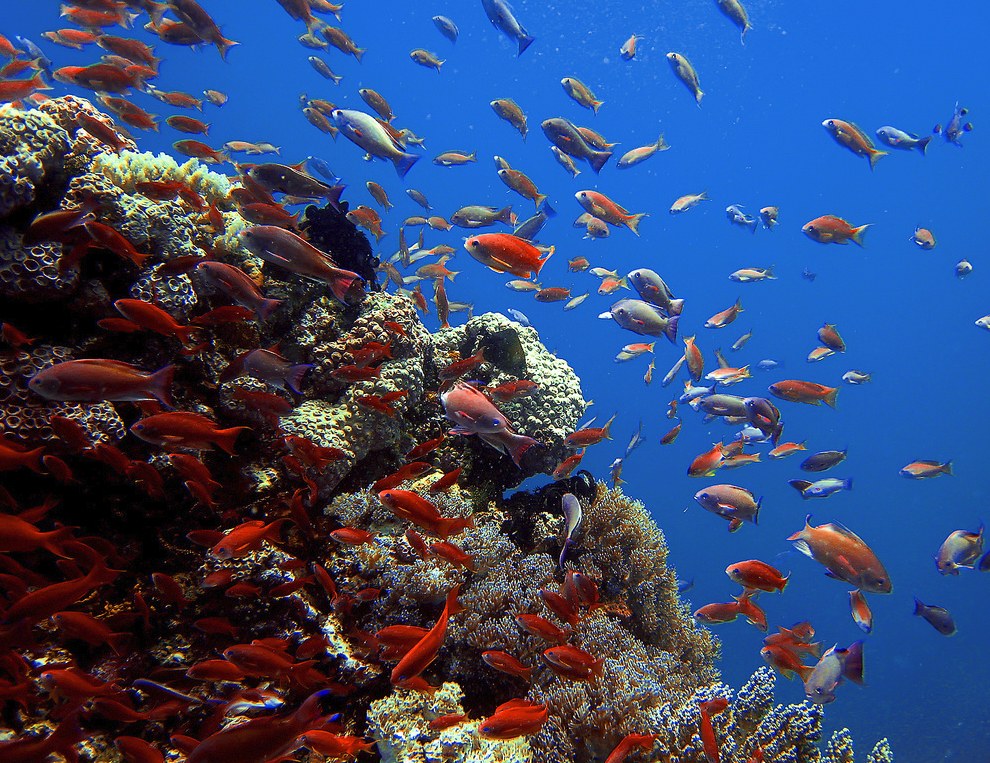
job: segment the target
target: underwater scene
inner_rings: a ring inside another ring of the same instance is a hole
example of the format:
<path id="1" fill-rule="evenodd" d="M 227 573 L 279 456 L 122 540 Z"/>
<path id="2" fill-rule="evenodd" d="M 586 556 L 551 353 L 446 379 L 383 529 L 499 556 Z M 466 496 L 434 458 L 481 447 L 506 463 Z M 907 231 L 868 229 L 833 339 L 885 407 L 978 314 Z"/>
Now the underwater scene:
<path id="1" fill-rule="evenodd" d="M 350 761 L 477 763 L 983 763 L 990 762 L 987 480 L 982 461 L 990 316 L 985 257 L 989 162 L 982 134 L 990 68 L 985 9 L 921 4 L 723 0 L 601 2 L 326 0 L 9 0 L 0 23 L 0 762 L 239 763 Z"/>

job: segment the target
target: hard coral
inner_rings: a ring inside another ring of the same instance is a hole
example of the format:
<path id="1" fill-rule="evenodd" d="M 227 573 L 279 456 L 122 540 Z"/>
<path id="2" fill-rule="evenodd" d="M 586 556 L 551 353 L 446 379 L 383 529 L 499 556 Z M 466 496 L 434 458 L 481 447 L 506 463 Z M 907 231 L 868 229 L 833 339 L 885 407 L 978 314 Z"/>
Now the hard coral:
<path id="1" fill-rule="evenodd" d="M 0 111 L 0 219 L 14 211 L 27 206 L 34 202 L 46 185 L 54 187 L 50 193 L 59 194 L 58 188 L 63 181 L 62 172 L 62 159 L 69 149 L 69 134 L 49 117 L 37 111 L 24 111 L 8 105 Z"/>

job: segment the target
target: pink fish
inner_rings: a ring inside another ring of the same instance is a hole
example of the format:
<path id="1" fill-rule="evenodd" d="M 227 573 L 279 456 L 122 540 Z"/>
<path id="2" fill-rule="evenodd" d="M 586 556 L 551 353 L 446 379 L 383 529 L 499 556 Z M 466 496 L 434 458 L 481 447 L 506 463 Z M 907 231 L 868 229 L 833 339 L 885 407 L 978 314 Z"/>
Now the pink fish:
<path id="1" fill-rule="evenodd" d="M 175 367 L 170 365 L 150 374 L 130 364 L 110 359 L 86 359 L 62 362 L 46 368 L 32 377 L 27 386 L 37 394 L 49 400 L 83 402 L 156 400 L 173 408 L 170 390 Z"/>

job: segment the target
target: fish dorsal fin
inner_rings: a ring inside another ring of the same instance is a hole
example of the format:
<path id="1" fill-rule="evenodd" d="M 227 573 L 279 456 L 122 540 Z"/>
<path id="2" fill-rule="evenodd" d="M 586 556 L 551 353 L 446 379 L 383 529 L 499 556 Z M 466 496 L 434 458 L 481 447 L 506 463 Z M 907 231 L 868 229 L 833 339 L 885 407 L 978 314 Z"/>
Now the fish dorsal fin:
<path id="1" fill-rule="evenodd" d="M 832 529 L 839 534 L 864 545 L 866 545 L 864 541 L 856 534 L 851 530 L 839 522 L 832 522 L 825 526 Z"/>

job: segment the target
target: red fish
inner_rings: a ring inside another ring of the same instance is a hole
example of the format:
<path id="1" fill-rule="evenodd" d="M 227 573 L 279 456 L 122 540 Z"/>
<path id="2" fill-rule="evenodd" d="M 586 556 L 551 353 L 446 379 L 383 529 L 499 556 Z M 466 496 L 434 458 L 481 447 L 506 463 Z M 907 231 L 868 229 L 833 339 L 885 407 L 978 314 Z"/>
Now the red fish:
<path id="1" fill-rule="evenodd" d="M 348 545 L 361 545 L 374 542 L 375 534 L 359 528 L 343 527 L 330 532 L 330 537 L 339 542 Z"/>
<path id="2" fill-rule="evenodd" d="M 700 721 L 700 734 L 702 741 L 703 750 L 708 763 L 720 763 L 719 750 L 711 720 L 710 713 L 706 702 L 699 703 Z"/>
<path id="3" fill-rule="evenodd" d="M 658 735 L 652 734 L 639 734 L 631 733 L 624 737 L 608 756 L 604 763 L 623 763 L 631 752 L 638 747 L 646 751 L 651 750 Z"/>
<path id="4" fill-rule="evenodd" d="M 541 589 L 540 594 L 547 608 L 572 627 L 576 627 L 580 621 L 580 614 L 575 604 L 559 593 L 545 589 Z"/>
<path id="5" fill-rule="evenodd" d="M 453 470 L 444 474 L 430 486 L 429 491 L 432 494 L 446 491 L 456 483 L 462 472 L 462 468 L 458 467 Z"/>
<path id="6" fill-rule="evenodd" d="M 297 738 L 307 731 L 321 726 L 327 719 L 326 704 L 332 696 L 330 690 L 321 690 L 312 695 L 292 714 L 285 716 L 265 716 L 251 719 L 242 723 L 226 727 L 199 743 L 188 757 L 188 763 L 233 763 L 266 763 L 292 752 L 297 745 Z"/>
<path id="7" fill-rule="evenodd" d="M 457 568 L 464 568 L 472 572 L 476 571 L 473 557 L 462 550 L 457 545 L 447 541 L 444 541 L 431 544 L 429 548 L 434 555 L 445 560 Z"/>
<path id="8" fill-rule="evenodd" d="M 26 468 L 38 473 L 42 473 L 42 457 L 46 448 L 40 447 L 29 450 L 20 445 L 8 440 L 4 437 L 0 437 L 0 472 L 16 470 Z"/>
<path id="9" fill-rule="evenodd" d="M 378 378 L 381 372 L 380 368 L 374 368 L 362 367 L 355 365 L 345 365 L 335 368 L 330 374 L 333 378 L 343 382 L 350 383 L 363 381 L 367 381 Z"/>
<path id="10" fill-rule="evenodd" d="M 494 233 L 475 236 L 466 240 L 464 246 L 471 256 L 495 272 L 513 274 L 520 278 L 536 277 L 555 250 L 551 247 L 547 256 L 541 259 L 542 251 L 527 240 L 506 233 Z"/>
<path id="11" fill-rule="evenodd" d="M 432 469 L 432 465 L 426 462 L 413 462 L 404 465 L 395 472 L 380 479 L 372 485 L 372 491 L 375 492 L 390 490 L 405 481 L 417 478 L 424 475 Z"/>
<path id="12" fill-rule="evenodd" d="M 254 315 L 253 311 L 238 305 L 217 307 L 201 315 L 194 317 L 191 321 L 193 325 L 204 327 L 213 327 L 230 324 L 239 324 L 251 319 Z M 202 259 L 194 256 L 193 262 L 198 264 Z"/>
<path id="13" fill-rule="evenodd" d="M 5 612 L 0 622 L 9 624 L 21 621 L 32 624 L 44 619 L 74 604 L 93 590 L 113 581 L 120 571 L 109 569 L 95 550 L 81 544 L 74 544 L 89 560 L 92 566 L 87 574 L 81 577 L 43 587 L 29 593 L 12 604 Z"/>
<path id="14" fill-rule="evenodd" d="M 218 262 L 208 260 L 199 263 L 194 270 L 239 305 L 253 311 L 261 319 L 267 319 L 281 303 L 281 300 L 267 299 L 261 294 L 256 283 L 246 274 L 241 270 L 233 266 Z"/>
<path id="15" fill-rule="evenodd" d="M 124 758 L 125 763 L 164 763 L 164 756 L 162 752 L 144 740 L 134 736 L 120 736 L 115 738 L 114 742 Z"/>
<path id="16" fill-rule="evenodd" d="M 729 578 L 748 589 L 768 592 L 783 591 L 787 584 L 790 575 L 784 576 L 774 567 L 758 560 L 748 560 L 731 565 L 725 569 Z"/>
<path id="17" fill-rule="evenodd" d="M 177 141 L 172 144 L 175 151 L 186 156 L 198 159 L 204 162 L 214 164 L 221 164 L 229 161 L 227 154 L 223 151 L 215 149 L 200 141 L 191 139 Z"/>
<path id="18" fill-rule="evenodd" d="M 40 90 L 47 90 L 52 89 L 44 80 L 40 72 L 27 80 L 10 80 L 0 81 L 0 102 L 10 102 L 20 100 Z"/>
<path id="19" fill-rule="evenodd" d="M 547 649 L 543 652 L 544 661 L 555 673 L 571 680 L 592 680 L 603 675 L 604 660 L 595 658 L 585 651 L 571 645 L 565 644 Z"/>
<path id="20" fill-rule="evenodd" d="M 468 714 L 447 714 L 437 717 L 429 722 L 428 727 L 434 731 L 441 731 L 469 720 Z"/>
<path id="21" fill-rule="evenodd" d="M 839 389 L 811 382 L 796 380 L 785 380 L 770 385 L 769 390 L 773 395 L 786 401 L 818 405 L 824 402 L 832 408 L 836 408 L 836 400 Z"/>
<path id="22" fill-rule="evenodd" d="M 113 303 L 118 311 L 126 318 L 142 328 L 167 337 L 174 337 L 187 344 L 196 330 L 194 327 L 184 326 L 176 322 L 171 315 L 159 307 L 143 300 L 129 299 L 120 299 Z"/>
<path id="23" fill-rule="evenodd" d="M 78 760 L 78 755 L 74 746 L 85 737 L 79 723 L 79 712 L 74 712 L 61 722 L 56 729 L 44 737 L 28 737 L 20 734 L 12 739 L 0 742 L 0 758 L 6 763 L 35 763 L 48 760 L 52 754 L 60 754 L 67 760 Z"/>
<path id="24" fill-rule="evenodd" d="M 415 493 L 403 490 L 392 489 L 382 491 L 378 494 L 379 500 L 397 516 L 410 521 L 430 533 L 444 540 L 468 528 L 475 528 L 474 517 L 460 518 L 443 518 L 434 504 Z"/>
<path id="25" fill-rule="evenodd" d="M 445 637 L 450 617 L 460 612 L 464 609 L 457 599 L 459 591 L 459 586 L 455 586 L 447 594 L 445 606 L 435 625 L 427 633 L 399 662 L 394 668 L 391 674 L 391 682 L 393 686 L 404 686 L 418 677 L 435 659 Z"/>
<path id="26" fill-rule="evenodd" d="M 873 623 L 873 615 L 865 596 L 859 588 L 849 592 L 850 600 L 850 607 L 853 620 L 864 632 L 869 633 L 872 631 Z"/>
<path id="27" fill-rule="evenodd" d="M 475 354 L 467 358 L 455 361 L 446 366 L 439 371 L 439 377 L 441 381 L 449 381 L 460 377 L 476 370 L 483 363 L 487 361 L 484 355 L 484 348 L 480 348 Z"/>
<path id="28" fill-rule="evenodd" d="M 361 752 L 373 752 L 376 746 L 374 741 L 366 741 L 359 737 L 337 735 L 328 731 L 310 730 L 299 737 L 299 742 L 304 746 L 331 759 L 350 758 Z"/>
<path id="29" fill-rule="evenodd" d="M 226 533 L 211 549 L 211 554 L 215 557 L 221 559 L 230 559 L 242 557 L 261 546 L 262 541 L 277 542 L 280 538 L 281 527 L 289 520 L 282 518 L 267 524 L 260 520 L 253 520 L 245 522 Z"/>
<path id="30" fill-rule="evenodd" d="M 51 618 L 56 627 L 60 630 L 64 638 L 82 641 L 92 647 L 108 646 L 118 655 L 124 654 L 126 645 L 132 635 L 128 633 L 115 633 L 103 622 L 87 614 L 80 612 L 63 611 L 54 613 Z"/>
<path id="31" fill-rule="evenodd" d="M 569 629 L 562 629 L 540 615 L 521 613 L 515 616 L 516 622 L 527 632 L 550 643 L 563 644 L 570 638 L 571 633 Z"/>
<path id="32" fill-rule="evenodd" d="M 201 414 L 181 411 L 152 415 L 135 423 L 130 429 L 133 434 L 150 443 L 165 447 L 180 447 L 206 451 L 216 445 L 229 454 L 234 455 L 234 445 L 238 434 L 249 428 L 241 426 L 219 429 L 215 421 Z"/>
<path id="33" fill-rule="evenodd" d="M 385 647 L 382 653 L 383 659 L 399 660 L 407 654 L 428 633 L 429 629 L 416 626 L 404 625 L 393 625 L 381 629 L 375 633 L 374 638 L 381 645 Z"/>
<path id="34" fill-rule="evenodd" d="M 800 658 L 795 652 L 781 644 L 771 644 L 764 646 L 761 650 L 761 655 L 768 664 L 783 675 L 788 678 L 798 675 L 802 681 L 806 681 L 815 667 L 803 665 Z"/>
<path id="35" fill-rule="evenodd" d="M 611 439 L 610 432 L 610 427 L 614 420 L 617 414 L 613 414 L 603 427 L 592 428 L 590 427 L 582 429 L 567 435 L 564 439 L 564 444 L 571 448 L 582 448 L 599 443 L 606 439 Z"/>
<path id="36" fill-rule="evenodd" d="M 31 378 L 28 385 L 31 390 L 49 400 L 84 402 L 157 400 L 167 406 L 174 406 L 169 389 L 172 383 L 174 366 L 169 365 L 151 375 L 130 364 L 108 359 L 87 359 L 62 362 L 46 368 Z"/>
<path id="37" fill-rule="evenodd" d="M 501 402 L 508 402 L 535 393 L 540 387 L 534 382 L 524 379 L 503 383 L 489 390 L 492 397 Z"/>
<path id="38" fill-rule="evenodd" d="M 513 699 L 497 707 L 494 714 L 480 724 L 478 730 L 481 736 L 488 739 L 506 740 L 538 733 L 548 719 L 548 711 L 546 705 L 535 703 L 522 699 Z"/>
<path id="39" fill-rule="evenodd" d="M 490 650 L 482 653 L 482 658 L 486 664 L 499 671 L 522 679 L 526 681 L 530 680 L 533 669 L 524 665 L 514 656 L 505 652 L 494 650 Z"/>
<path id="40" fill-rule="evenodd" d="M 698 477 L 713 476 L 716 470 L 723 464 L 724 460 L 723 444 L 720 442 L 712 446 L 710 450 L 698 455 L 692 462 L 688 469 L 687 476 L 694 477 Z"/>

